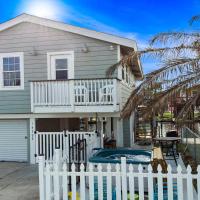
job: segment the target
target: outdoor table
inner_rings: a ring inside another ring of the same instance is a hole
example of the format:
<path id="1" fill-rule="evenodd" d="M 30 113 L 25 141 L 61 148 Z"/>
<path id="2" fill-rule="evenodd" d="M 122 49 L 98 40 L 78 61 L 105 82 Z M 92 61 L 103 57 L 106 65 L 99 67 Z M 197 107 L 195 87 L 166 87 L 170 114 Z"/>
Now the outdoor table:
<path id="1" fill-rule="evenodd" d="M 154 138 L 154 141 L 159 143 L 163 151 L 164 148 L 167 149 L 167 153 L 170 152 L 172 152 L 172 155 L 175 161 L 176 165 L 177 165 L 176 155 L 178 155 L 177 151 L 175 153 L 173 146 L 174 148 L 174 145 L 178 145 L 177 144 L 181 139 L 181 137 L 161 137 L 159 138 Z M 177 149 L 177 148 L 176 146 L 176 151 Z"/>

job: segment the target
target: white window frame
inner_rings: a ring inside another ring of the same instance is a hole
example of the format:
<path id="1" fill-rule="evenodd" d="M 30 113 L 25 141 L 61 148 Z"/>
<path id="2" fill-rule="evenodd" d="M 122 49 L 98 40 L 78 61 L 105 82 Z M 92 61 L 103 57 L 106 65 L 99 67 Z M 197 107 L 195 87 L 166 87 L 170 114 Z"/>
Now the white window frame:
<path id="1" fill-rule="evenodd" d="M 70 62 L 68 68 L 68 79 L 74 79 L 74 51 L 65 51 L 63 52 L 48 52 L 47 55 L 47 76 L 48 80 L 52 80 L 53 75 L 52 74 L 51 62 L 51 58 L 52 56 L 61 55 L 67 55 L 71 57 Z"/>
<path id="2" fill-rule="evenodd" d="M 121 65 L 118 68 L 117 74 L 118 76 L 118 80 L 119 78 L 122 82 L 122 83 L 131 88 L 132 88 L 135 82 L 135 80 L 134 75 L 131 74 L 129 69 L 126 67 L 123 68 Z M 122 58 L 121 52 L 121 48 L 120 45 L 117 45 L 117 61 L 119 62 Z M 122 76 L 122 71 L 124 68 L 124 79 Z M 127 73 L 128 71 L 128 82 L 126 79 Z"/>
<path id="3" fill-rule="evenodd" d="M 10 53 L 0 53 L 0 90 L 24 90 L 24 53 L 22 52 L 14 52 Z M 19 57 L 20 59 L 20 86 L 4 86 L 3 69 L 3 58 L 7 58 L 5 57 Z"/>

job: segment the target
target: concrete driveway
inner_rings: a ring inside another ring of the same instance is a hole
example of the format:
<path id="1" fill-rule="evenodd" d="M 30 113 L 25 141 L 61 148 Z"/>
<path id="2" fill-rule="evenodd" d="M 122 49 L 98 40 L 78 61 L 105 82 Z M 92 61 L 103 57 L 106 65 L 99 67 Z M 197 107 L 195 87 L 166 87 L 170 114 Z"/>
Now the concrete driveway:
<path id="1" fill-rule="evenodd" d="M 3 200 L 38 200 L 39 198 L 38 180 L 37 165 L 29 165 L 25 163 L 5 162 L 0 162 L 0 199 Z"/>

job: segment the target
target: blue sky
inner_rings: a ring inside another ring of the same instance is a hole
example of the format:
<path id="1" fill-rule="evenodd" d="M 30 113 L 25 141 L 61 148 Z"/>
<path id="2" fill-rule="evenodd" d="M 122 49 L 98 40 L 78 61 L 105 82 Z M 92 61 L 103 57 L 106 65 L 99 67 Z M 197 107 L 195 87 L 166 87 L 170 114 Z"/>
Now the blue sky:
<path id="1" fill-rule="evenodd" d="M 137 40 L 141 49 L 146 45 L 149 38 L 153 35 L 159 32 L 174 31 L 186 31 L 191 29 L 188 24 L 188 20 L 194 15 L 200 13 L 200 0 L 166 0 L 168 1 L 160 0 L 128 0 L 124 1 L 120 0 L 47 0 L 0 0 L 0 23 L 16 16 L 24 12 L 50 18 L 53 19 L 99 31 L 110 33 Z M 150 60 L 145 60 L 143 67 L 145 72 L 148 72 L 158 67 Z"/>

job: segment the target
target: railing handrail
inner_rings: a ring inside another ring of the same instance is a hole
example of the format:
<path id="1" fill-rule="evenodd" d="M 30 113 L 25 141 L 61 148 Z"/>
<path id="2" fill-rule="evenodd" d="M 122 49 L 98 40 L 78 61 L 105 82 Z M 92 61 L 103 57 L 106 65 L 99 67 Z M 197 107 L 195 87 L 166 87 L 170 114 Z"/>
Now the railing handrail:
<path id="1" fill-rule="evenodd" d="M 198 138 L 200 138 L 200 135 L 198 134 L 197 134 L 188 127 L 186 126 L 182 127 L 186 129 L 195 137 Z M 187 132 L 186 133 L 187 135 Z"/>
<path id="2" fill-rule="evenodd" d="M 111 78 L 107 77 L 109 78 L 103 77 L 105 78 L 85 78 L 75 79 L 71 79 L 63 80 L 65 79 L 57 80 L 30 80 L 29 82 L 33 83 L 36 82 L 64 82 L 67 81 L 65 82 L 70 81 L 74 81 L 78 80 L 76 81 L 84 80 L 82 81 L 87 80 L 113 80 L 122 81 L 120 79 L 115 77 Z"/>

